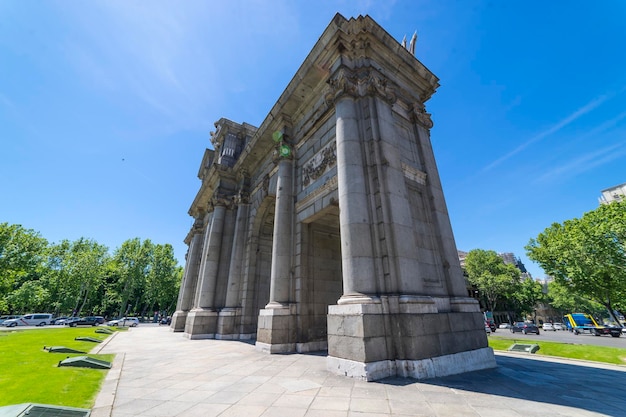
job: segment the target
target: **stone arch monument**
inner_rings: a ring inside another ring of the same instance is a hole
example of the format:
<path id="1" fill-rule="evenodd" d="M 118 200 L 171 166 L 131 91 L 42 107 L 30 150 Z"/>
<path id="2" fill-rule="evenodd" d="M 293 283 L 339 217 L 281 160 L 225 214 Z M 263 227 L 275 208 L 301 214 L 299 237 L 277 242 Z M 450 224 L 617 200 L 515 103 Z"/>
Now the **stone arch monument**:
<path id="1" fill-rule="evenodd" d="M 494 355 L 488 344 L 478 303 L 467 294 L 430 140 L 431 119 L 424 106 L 438 86 L 438 78 L 368 16 L 349 19 L 337 14 L 320 38 L 259 128 L 220 118 L 211 137 L 213 150 L 206 149 L 199 172 L 201 187 L 188 212 L 196 219 L 185 241 L 190 246 L 172 329 L 190 338 L 255 339 L 257 349 L 270 353 L 328 350 L 328 369 L 343 375 L 373 380 L 395 375 L 425 378 L 495 367 Z"/>

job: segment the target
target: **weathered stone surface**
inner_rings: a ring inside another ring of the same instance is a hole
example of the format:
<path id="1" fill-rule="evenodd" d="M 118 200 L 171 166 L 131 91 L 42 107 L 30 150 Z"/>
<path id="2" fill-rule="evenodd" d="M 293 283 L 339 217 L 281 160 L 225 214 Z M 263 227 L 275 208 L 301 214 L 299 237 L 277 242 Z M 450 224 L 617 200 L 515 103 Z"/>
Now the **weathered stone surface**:
<path id="1" fill-rule="evenodd" d="M 430 140 L 432 121 L 424 106 L 438 87 L 438 78 L 368 16 L 349 19 L 336 15 L 259 128 L 220 118 L 211 134 L 212 150 L 206 150 L 197 176 L 202 183 L 189 211 L 196 221 L 185 240 L 190 247 L 172 328 L 191 338 L 256 338 L 257 349 L 270 353 L 329 348 L 329 367 L 343 374 L 371 380 L 393 375 L 427 377 L 494 366 L 477 301 L 468 298 Z M 473 365 L 458 366 L 464 359 Z"/>

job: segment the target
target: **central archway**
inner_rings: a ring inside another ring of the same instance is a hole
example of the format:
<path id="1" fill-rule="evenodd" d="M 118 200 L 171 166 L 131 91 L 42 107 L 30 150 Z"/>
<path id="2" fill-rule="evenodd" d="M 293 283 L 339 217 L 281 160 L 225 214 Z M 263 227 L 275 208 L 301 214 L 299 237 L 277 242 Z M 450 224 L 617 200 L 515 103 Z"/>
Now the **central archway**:
<path id="1" fill-rule="evenodd" d="M 327 320 L 328 306 L 336 304 L 343 292 L 342 277 L 340 233 L 339 226 L 339 211 L 337 206 L 330 206 L 313 219 L 303 222 L 303 245 L 304 249 L 303 264 L 303 274 L 299 292 L 300 297 L 299 326 L 299 351 L 327 350 Z"/>

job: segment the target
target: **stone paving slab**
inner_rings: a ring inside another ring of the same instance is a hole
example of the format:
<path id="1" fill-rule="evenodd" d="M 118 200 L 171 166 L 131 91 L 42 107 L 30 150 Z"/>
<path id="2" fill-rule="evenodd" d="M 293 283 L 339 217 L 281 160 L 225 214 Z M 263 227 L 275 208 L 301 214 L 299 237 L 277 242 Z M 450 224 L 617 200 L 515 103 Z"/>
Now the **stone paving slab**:
<path id="1" fill-rule="evenodd" d="M 498 368 L 423 381 L 393 377 L 370 383 L 331 374 L 326 371 L 325 354 L 282 354 L 270 355 L 256 351 L 253 344 L 236 341 L 214 340 L 190 340 L 164 327 L 145 325 L 115 334 L 91 352 L 118 354 L 92 409 L 92 417 L 162 416 L 191 417 L 229 416 L 262 417 L 367 417 L 412 416 L 445 417 L 451 416 L 506 417 L 561 416 L 565 417 L 626 416 L 626 396 L 622 393 L 626 383 L 626 367 L 532 356 L 525 354 L 496 354 Z"/>

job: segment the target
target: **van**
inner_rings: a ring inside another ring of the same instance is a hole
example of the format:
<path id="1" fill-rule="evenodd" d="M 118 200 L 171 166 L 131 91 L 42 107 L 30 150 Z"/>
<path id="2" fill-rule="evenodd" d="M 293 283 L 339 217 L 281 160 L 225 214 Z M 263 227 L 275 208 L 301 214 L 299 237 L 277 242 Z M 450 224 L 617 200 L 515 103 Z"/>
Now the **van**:
<path id="1" fill-rule="evenodd" d="M 50 325 L 52 318 L 52 314 L 46 313 L 36 313 L 22 316 L 18 318 L 7 320 L 2 324 L 7 327 L 24 326 L 41 326 Z"/>

